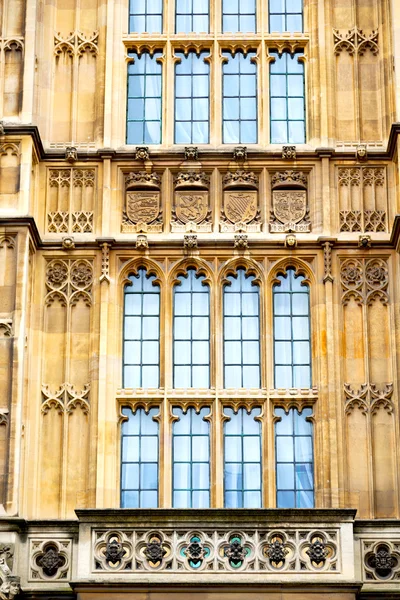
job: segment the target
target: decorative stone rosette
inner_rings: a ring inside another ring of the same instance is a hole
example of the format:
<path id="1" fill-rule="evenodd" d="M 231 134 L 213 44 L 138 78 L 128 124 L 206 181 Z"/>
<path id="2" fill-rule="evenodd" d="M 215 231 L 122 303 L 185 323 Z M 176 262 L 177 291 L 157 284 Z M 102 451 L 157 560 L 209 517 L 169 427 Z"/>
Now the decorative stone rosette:
<path id="1" fill-rule="evenodd" d="M 178 569 L 181 568 L 189 571 L 194 570 L 199 571 L 207 569 L 211 566 L 214 556 L 212 539 L 205 533 L 191 531 L 184 535 L 182 540 L 178 542 L 177 547 Z"/>
<path id="2" fill-rule="evenodd" d="M 301 569 L 307 569 L 319 571 L 337 571 L 337 532 L 326 532 L 314 531 L 309 533 L 305 532 L 302 535 L 303 540 L 300 545 L 299 550 L 301 565 Z"/>
<path id="3" fill-rule="evenodd" d="M 148 233 L 161 232 L 163 226 L 162 221 L 161 198 L 161 179 L 159 175 L 152 172 L 140 171 L 138 172 L 131 172 L 125 175 L 125 208 L 123 214 L 121 231 L 125 233 Z"/>
<path id="4" fill-rule="evenodd" d="M 223 178 L 223 201 L 224 203 L 220 218 L 220 228 L 221 232 L 259 232 L 261 229 L 261 225 L 258 192 L 258 176 L 253 172 L 238 169 L 234 172 L 228 172 Z"/>
<path id="5" fill-rule="evenodd" d="M 272 207 L 270 215 L 270 231 L 277 233 L 305 233 L 310 232 L 311 227 L 310 223 L 308 202 L 307 195 L 307 176 L 301 171 L 288 170 L 283 172 L 277 172 L 271 177 L 272 195 Z"/>
<path id="6" fill-rule="evenodd" d="M 50 581 L 59 580 L 67 580 L 70 574 L 72 543 L 72 539 L 53 539 L 49 540 L 31 540 L 30 581 L 41 580 Z"/>
<path id="7" fill-rule="evenodd" d="M 269 568 L 273 570 L 281 571 L 295 568 L 295 555 L 296 549 L 295 540 L 295 536 L 296 535 L 280 531 L 273 531 L 265 536 L 265 541 L 261 543 L 260 552 L 260 558 L 264 563 L 265 568 Z"/>
<path id="8" fill-rule="evenodd" d="M 193 233 L 202 232 L 212 232 L 212 212 L 209 206 L 209 197 L 210 177 L 204 172 L 190 170 L 192 171 L 182 171 L 177 174 L 174 179 L 174 207 L 172 211 L 171 222 L 171 232 L 177 232 Z"/>
<path id="9" fill-rule="evenodd" d="M 387 581 L 400 579 L 400 541 L 394 542 L 387 540 L 383 541 L 364 541 L 363 545 L 364 561 L 364 578 L 369 581 Z"/>
<path id="10" fill-rule="evenodd" d="M 132 569 L 133 549 L 132 533 L 121 531 L 109 531 L 107 532 L 96 532 L 96 538 L 94 546 L 94 556 L 95 570 L 104 570 L 113 571 L 128 570 Z"/>
<path id="11" fill-rule="evenodd" d="M 136 549 L 137 570 L 148 570 L 152 571 L 165 569 L 171 560 L 172 552 L 172 547 L 170 541 L 166 539 L 163 533 L 155 532 L 150 532 L 142 536 L 142 537 L 137 544 Z"/>
<path id="12" fill-rule="evenodd" d="M 223 564 L 226 570 L 231 570 L 235 571 L 251 569 L 251 565 L 254 563 L 255 553 L 255 548 L 254 543 L 246 533 L 232 531 L 227 533 L 224 537 L 224 539 L 218 546 L 217 550 L 219 562 Z"/>

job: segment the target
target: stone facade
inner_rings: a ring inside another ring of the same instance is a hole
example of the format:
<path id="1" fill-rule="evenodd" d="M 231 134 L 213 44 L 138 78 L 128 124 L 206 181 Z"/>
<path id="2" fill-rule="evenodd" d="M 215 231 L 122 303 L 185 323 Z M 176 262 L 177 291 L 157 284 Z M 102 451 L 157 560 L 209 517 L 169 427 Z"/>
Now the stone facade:
<path id="1" fill-rule="evenodd" d="M 221 2 L 212 0 L 210 34 L 175 34 L 173 0 L 165 0 L 164 34 L 128 34 L 128 0 L 0 0 L 0 599 L 10 600 L 19 593 L 25 598 L 97 600 L 182 600 L 192 593 L 201 600 L 302 600 L 326 597 L 335 600 L 400 597 L 400 423 L 399 419 L 400 327 L 400 164 L 400 4 L 398 0 L 304 0 L 304 33 L 268 33 L 268 2 L 257 1 L 258 33 L 220 33 Z M 187 268 L 195 268 L 210 287 L 211 307 L 210 386 L 174 389 L 172 370 L 172 288 Z M 309 388 L 274 388 L 272 286 L 288 266 L 304 277 L 310 291 L 312 382 Z M 222 285 L 242 267 L 254 276 L 260 291 L 261 381 L 259 388 L 223 388 Z M 142 266 L 157 278 L 162 300 L 159 388 L 122 387 L 124 286 Z M 172 509 L 172 407 L 210 409 L 211 447 L 211 509 Z M 274 431 L 277 408 L 311 408 L 314 433 L 315 509 L 277 509 Z M 262 509 L 223 509 L 223 436 L 224 408 L 259 408 L 262 433 Z M 160 425 L 159 509 L 120 509 L 121 427 L 124 407 L 156 409 Z M 212 76 L 210 144 L 194 147 L 174 144 L 173 53 L 208 50 Z M 222 51 L 257 52 L 259 143 L 245 147 L 221 143 Z M 161 52 L 165 74 L 161 145 L 146 147 L 126 144 L 127 65 L 130 52 Z M 305 54 L 307 144 L 270 144 L 268 70 L 272 52 L 297 52 Z"/>

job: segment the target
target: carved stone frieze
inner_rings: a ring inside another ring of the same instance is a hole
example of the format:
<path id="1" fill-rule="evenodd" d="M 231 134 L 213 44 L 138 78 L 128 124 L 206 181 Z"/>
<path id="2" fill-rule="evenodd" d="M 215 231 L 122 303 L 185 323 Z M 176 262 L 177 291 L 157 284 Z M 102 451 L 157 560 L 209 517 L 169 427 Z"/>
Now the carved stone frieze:
<path id="1" fill-rule="evenodd" d="M 365 414 L 369 413 L 374 415 L 381 407 L 389 413 L 392 413 L 394 409 L 393 398 L 393 384 L 391 383 L 386 384 L 383 388 L 379 388 L 377 385 L 365 383 L 361 385 L 358 389 L 354 389 L 351 384 L 345 383 L 344 385 L 345 407 L 345 415 L 357 408 Z"/>
<path id="2" fill-rule="evenodd" d="M 388 581 L 400 578 L 400 542 L 384 541 L 363 541 L 364 569 L 364 579 L 367 581 Z"/>
<path id="3" fill-rule="evenodd" d="M 353 210 L 341 210 L 340 213 L 340 232 L 360 232 L 362 229 L 361 217 L 362 215 L 361 211 Z"/>
<path id="4" fill-rule="evenodd" d="M 368 34 L 363 32 L 363 30 L 359 29 L 356 26 L 342 33 L 337 29 L 333 29 L 334 45 L 334 53 L 337 55 L 344 51 L 348 52 L 351 56 L 357 54 L 361 56 L 369 49 L 374 55 L 377 55 L 379 51 L 378 41 L 379 37 L 378 30 L 374 30 Z"/>
<path id="5" fill-rule="evenodd" d="M 68 579 L 71 561 L 72 543 L 72 539 L 53 539 L 51 540 L 31 540 L 30 580 L 37 580 L 37 579 L 50 581 Z"/>
<path id="6" fill-rule="evenodd" d="M 379 208 L 385 200 L 385 192 L 386 180 L 386 172 L 385 168 L 379 167 L 339 167 L 338 173 L 339 197 L 343 194 L 346 199 L 345 206 L 355 203 L 360 208 L 344 208 L 339 211 L 340 223 L 340 232 L 387 232 L 387 215 L 386 211 Z M 354 188 L 360 189 L 354 192 Z M 371 208 L 365 208 L 366 205 Z M 375 204 L 375 208 L 371 207 Z"/>
<path id="7" fill-rule="evenodd" d="M 298 529 L 292 528 L 279 530 L 271 529 L 263 532 L 245 529 L 236 531 L 208 531 L 157 530 L 147 531 L 126 528 L 119 530 L 93 530 L 93 571 L 136 572 L 144 571 L 187 572 L 207 571 L 212 573 L 247 571 L 260 573 L 271 572 L 290 572 L 294 573 L 327 571 L 340 572 L 341 567 L 339 530 L 334 528 L 324 531 L 307 528 Z"/>
<path id="8" fill-rule="evenodd" d="M 381 258 L 359 259 L 352 258 L 341 261 L 340 271 L 342 291 L 342 304 L 345 305 L 353 298 L 359 305 L 365 304 L 369 305 L 376 300 L 380 300 L 385 306 L 388 302 L 389 298 L 388 293 L 389 275 L 387 261 Z"/>
<path id="9" fill-rule="evenodd" d="M 93 210 L 74 210 L 81 206 L 82 196 L 88 194 L 86 208 L 92 208 L 93 202 L 93 196 L 96 186 L 96 171 L 92 168 L 64 168 L 62 169 L 48 169 L 48 196 L 54 194 L 58 195 L 55 204 L 60 205 L 59 200 L 61 196 L 65 199 L 65 188 L 68 188 L 68 210 L 47 210 L 47 231 L 50 233 L 74 233 L 85 234 L 92 233 L 94 228 L 94 214 Z M 47 203 L 48 207 L 52 205 L 52 201 L 48 198 Z"/>
<path id="10" fill-rule="evenodd" d="M 50 233 L 68 233 L 69 229 L 69 211 L 52 211 L 47 214 L 47 231 Z"/>

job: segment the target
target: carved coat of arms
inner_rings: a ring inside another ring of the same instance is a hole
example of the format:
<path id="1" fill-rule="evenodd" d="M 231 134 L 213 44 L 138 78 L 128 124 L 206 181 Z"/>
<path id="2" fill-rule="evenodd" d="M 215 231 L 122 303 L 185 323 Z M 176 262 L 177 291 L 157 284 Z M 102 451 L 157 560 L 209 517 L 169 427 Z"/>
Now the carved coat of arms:
<path id="1" fill-rule="evenodd" d="M 241 222 L 246 224 L 252 221 L 256 217 L 258 208 L 257 203 L 257 193 L 242 191 L 226 192 L 224 207 L 226 217 L 233 223 Z"/>
<path id="2" fill-rule="evenodd" d="M 208 192 L 181 192 L 176 194 L 175 199 L 175 209 L 176 217 L 183 223 L 193 222 L 194 223 L 200 223 L 207 217 L 208 209 Z"/>
<path id="3" fill-rule="evenodd" d="M 270 225 L 271 232 L 310 232 L 309 210 L 307 200 L 307 178 L 302 172 L 286 171 L 281 173 L 277 173 L 273 176 L 272 181 L 273 187 L 281 189 L 273 189 L 272 194 L 272 205 Z"/>
<path id="4" fill-rule="evenodd" d="M 142 223 L 149 224 L 158 217 L 160 209 L 160 196 L 159 192 L 134 191 L 132 192 L 127 192 L 126 197 L 126 213 L 128 218 L 134 223 Z"/>
<path id="5" fill-rule="evenodd" d="M 122 228 L 122 232 L 158 232 L 162 230 L 162 220 L 160 184 L 161 182 L 160 178 L 156 173 L 136 172 L 126 175 L 125 210 L 123 213 Z"/>

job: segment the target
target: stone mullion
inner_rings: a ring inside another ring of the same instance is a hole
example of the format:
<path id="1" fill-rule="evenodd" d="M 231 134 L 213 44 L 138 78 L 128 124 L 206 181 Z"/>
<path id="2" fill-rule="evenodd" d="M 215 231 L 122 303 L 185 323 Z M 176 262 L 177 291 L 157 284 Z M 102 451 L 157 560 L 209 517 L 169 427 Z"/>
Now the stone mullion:
<path id="1" fill-rule="evenodd" d="M 21 113 L 22 122 L 33 123 L 33 118 L 35 95 L 35 63 L 37 52 L 35 51 L 36 41 L 35 29 L 37 25 L 38 0 L 27 0 L 26 5 L 26 17 L 25 30 L 23 60 L 24 62 L 23 85 L 22 110 Z M 25 52 L 28 47 L 29 51 Z"/>
<path id="2" fill-rule="evenodd" d="M 392 265 L 392 280 L 391 287 L 392 307 L 391 316 L 392 344 L 393 366 L 393 381 L 394 397 L 398 399 L 400 375 L 400 288 L 399 265 L 399 259 L 395 255 Z M 395 465 L 399 465 L 400 453 L 400 425 L 397 407 L 394 412 L 395 416 L 394 421 L 394 429 L 396 449 Z M 400 511 L 400 470 L 398 467 L 395 471 L 395 476 L 397 485 L 396 494 L 397 505 L 396 506 L 396 515 L 399 519 Z"/>

